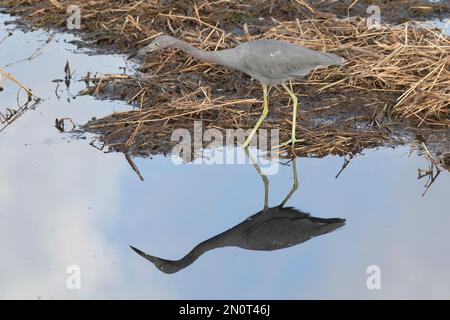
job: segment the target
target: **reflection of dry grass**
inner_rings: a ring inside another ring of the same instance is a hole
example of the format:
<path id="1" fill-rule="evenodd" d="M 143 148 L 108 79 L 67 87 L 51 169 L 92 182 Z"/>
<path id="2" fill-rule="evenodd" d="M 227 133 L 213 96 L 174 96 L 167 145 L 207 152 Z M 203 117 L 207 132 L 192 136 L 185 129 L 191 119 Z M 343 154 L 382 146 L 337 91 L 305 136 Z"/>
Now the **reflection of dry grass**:
<path id="1" fill-rule="evenodd" d="M 26 103 L 21 103 L 19 100 L 19 92 L 17 94 L 17 108 L 12 108 L 6 107 L 5 112 L 0 112 L 0 133 L 7 127 L 15 121 L 25 112 L 31 108 L 35 107 L 37 103 L 39 103 L 41 99 L 35 95 L 32 91 L 10 73 L 6 72 L 5 70 L 0 67 L 0 75 L 9 80 L 15 83 L 19 86 L 19 91 L 21 89 L 26 92 L 28 97 Z"/>
<path id="2" fill-rule="evenodd" d="M 317 71 L 305 79 L 294 83 L 294 88 L 300 99 L 302 109 L 299 125 L 299 137 L 305 140 L 295 150 L 300 154 L 352 153 L 368 146 L 377 145 L 389 138 L 388 122 L 408 120 L 412 125 L 445 128 L 450 125 L 450 39 L 441 35 L 439 31 L 418 28 L 412 23 L 397 27 L 384 26 L 380 29 L 368 29 L 363 18 L 344 20 L 330 14 L 321 13 L 304 1 L 280 1 L 277 5 L 264 1 L 202 1 L 191 4 L 181 1 L 121 1 L 113 2 L 99 0 L 81 4 L 84 35 L 99 45 L 111 45 L 126 53 L 142 46 L 162 32 L 170 33 L 206 50 L 230 48 L 241 42 L 263 38 L 278 39 L 341 55 L 349 61 L 345 67 Z M 181 127 L 191 128 L 194 119 L 202 119 L 208 128 L 251 128 L 260 114 L 260 88 L 246 77 L 234 71 L 200 62 L 174 51 L 153 54 L 142 67 L 145 76 L 137 77 L 112 75 L 86 79 L 95 84 L 84 93 L 123 98 L 139 106 L 135 111 L 114 114 L 109 117 L 89 123 L 86 127 L 103 133 L 103 140 L 118 150 L 143 153 L 154 148 L 156 153 L 164 151 L 173 129 Z M 39 26 L 64 26 L 66 12 L 48 1 L 28 1 L 29 5 L 13 8 L 20 13 L 27 13 L 26 19 Z M 271 105 L 275 115 L 264 124 L 268 128 L 281 128 L 282 140 L 289 135 L 290 109 L 286 98 L 277 91 L 272 91 Z M 361 123 L 373 124 L 375 128 L 361 127 Z M 59 4 L 66 6 L 72 2 L 60 0 Z M 317 122 L 317 117 L 333 121 Z"/>

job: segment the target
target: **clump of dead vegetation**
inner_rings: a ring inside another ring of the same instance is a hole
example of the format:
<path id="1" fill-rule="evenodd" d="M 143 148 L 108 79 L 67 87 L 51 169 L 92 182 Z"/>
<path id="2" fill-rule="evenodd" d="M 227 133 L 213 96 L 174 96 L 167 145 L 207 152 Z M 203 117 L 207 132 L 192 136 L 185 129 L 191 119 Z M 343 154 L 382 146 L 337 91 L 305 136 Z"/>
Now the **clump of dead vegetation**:
<path id="1" fill-rule="evenodd" d="M 297 155 L 349 154 L 393 140 L 392 132 L 405 122 L 414 127 L 448 129 L 450 122 L 450 39 L 437 30 L 411 22 L 398 26 L 381 25 L 377 28 L 369 28 L 366 19 L 359 17 L 342 19 L 333 14 L 321 12 L 308 2 L 299 0 L 274 2 L 262 1 L 198 1 L 189 3 L 182 1 L 97 1 L 80 2 L 82 17 L 82 35 L 88 42 L 113 47 L 122 52 L 131 52 L 143 46 L 160 33 L 168 33 L 206 50 L 218 50 L 233 47 L 242 42 L 265 38 L 284 40 L 342 56 L 349 61 L 344 67 L 316 71 L 305 79 L 293 83 L 293 88 L 299 97 L 301 108 L 298 125 L 298 135 L 303 141 L 293 149 Z M 137 75 L 87 75 L 85 80 L 89 85 L 84 94 L 125 99 L 137 107 L 132 111 L 112 114 L 108 117 L 92 121 L 85 126 L 89 130 L 101 133 L 101 140 L 115 150 L 141 155 L 166 152 L 171 149 L 170 134 L 177 128 L 192 128 L 194 120 L 202 120 L 205 129 L 252 128 L 259 116 L 261 105 L 261 90 L 259 85 L 238 72 L 192 59 L 176 51 L 155 53 L 147 58 Z M 72 1 L 24 1 L 7 6 L 37 26 L 64 27 L 67 8 Z M 276 89 L 271 91 L 270 102 L 272 112 L 264 126 L 281 130 L 281 140 L 287 139 L 290 131 L 291 111 L 288 98 Z"/>

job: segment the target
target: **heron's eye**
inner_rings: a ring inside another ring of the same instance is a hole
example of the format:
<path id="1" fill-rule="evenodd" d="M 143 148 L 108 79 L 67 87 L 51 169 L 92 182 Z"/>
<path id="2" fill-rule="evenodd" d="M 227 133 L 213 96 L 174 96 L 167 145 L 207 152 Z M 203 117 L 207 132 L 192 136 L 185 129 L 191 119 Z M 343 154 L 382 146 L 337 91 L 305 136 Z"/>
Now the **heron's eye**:
<path id="1" fill-rule="evenodd" d="M 156 42 L 153 44 L 158 47 L 160 45 L 158 44 L 160 43 Z"/>

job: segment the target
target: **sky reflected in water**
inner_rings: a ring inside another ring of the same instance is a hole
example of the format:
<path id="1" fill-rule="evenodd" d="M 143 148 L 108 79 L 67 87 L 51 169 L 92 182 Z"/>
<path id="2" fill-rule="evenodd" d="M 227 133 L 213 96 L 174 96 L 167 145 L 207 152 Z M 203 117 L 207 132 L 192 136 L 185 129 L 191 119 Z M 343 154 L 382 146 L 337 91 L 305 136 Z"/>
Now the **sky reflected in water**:
<path id="1" fill-rule="evenodd" d="M 130 108 L 121 102 L 97 101 L 91 97 L 78 97 L 67 102 L 68 93 L 62 88 L 60 101 L 54 94 L 55 85 L 51 80 L 64 77 L 63 70 L 67 58 L 79 78 L 88 71 L 117 72 L 125 65 L 124 57 L 75 54 L 73 46 L 63 42 L 71 36 L 55 36 L 35 59 L 18 63 L 6 69 L 45 99 L 35 110 L 31 110 L 0 134 L 0 241 L 2 248 L 0 259 L 0 298 L 181 298 L 274 298 L 450 298 L 450 253 L 449 172 L 443 172 L 423 198 L 425 180 L 417 180 L 417 169 L 428 167 L 426 159 L 410 152 L 408 148 L 368 150 L 354 159 L 336 180 L 344 159 L 332 156 L 321 159 L 297 159 L 299 189 L 285 204 L 319 218 L 339 218 L 347 220 L 345 226 L 292 247 L 273 251 L 258 251 L 229 247 L 208 251 L 188 267 L 173 274 L 164 274 L 130 249 L 132 245 L 152 255 L 177 261 L 199 243 L 238 224 L 264 208 L 264 185 L 253 165 L 174 165 L 169 158 L 134 159 L 146 181 L 140 182 L 122 154 L 104 154 L 88 144 L 92 138 L 78 139 L 70 134 L 61 134 L 54 127 L 55 118 L 70 117 L 79 125 L 94 117 Z M 0 45 L 0 66 L 28 57 L 49 38 L 46 32 L 24 33 L 18 31 Z M 293 183 L 292 166 L 281 166 L 278 175 L 269 176 L 269 206 L 277 206 L 290 191 Z M 80 265 L 82 274 L 81 290 L 68 290 L 66 268 L 71 265 Z M 368 290 L 366 268 L 377 264 L 381 269 L 381 290 Z M 17 87 L 6 81 L 4 91 L 0 93 L 0 112 L 5 105 L 15 106 Z M 0 16 L 0 40 L 5 33 L 4 16 Z M 71 90 L 74 95 L 83 87 L 84 83 L 75 83 Z"/>

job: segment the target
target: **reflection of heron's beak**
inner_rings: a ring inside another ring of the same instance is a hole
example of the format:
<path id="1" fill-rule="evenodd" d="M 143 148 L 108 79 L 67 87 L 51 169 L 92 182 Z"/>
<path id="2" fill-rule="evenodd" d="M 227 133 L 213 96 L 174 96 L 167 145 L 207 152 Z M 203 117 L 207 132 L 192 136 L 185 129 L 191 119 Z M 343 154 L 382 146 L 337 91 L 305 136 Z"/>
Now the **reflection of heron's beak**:
<path id="1" fill-rule="evenodd" d="M 152 256 L 130 245 L 130 248 L 138 254 L 147 260 L 151 262 L 161 271 L 168 274 L 174 273 L 180 270 L 180 268 L 174 267 L 172 265 L 173 261 L 171 261 Z"/>
<path id="2" fill-rule="evenodd" d="M 146 259 L 151 261 L 152 262 L 156 262 L 152 259 L 153 257 L 148 255 L 144 252 L 130 245 L 130 248 L 138 254 Z"/>

